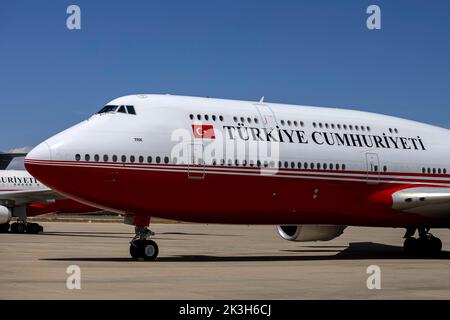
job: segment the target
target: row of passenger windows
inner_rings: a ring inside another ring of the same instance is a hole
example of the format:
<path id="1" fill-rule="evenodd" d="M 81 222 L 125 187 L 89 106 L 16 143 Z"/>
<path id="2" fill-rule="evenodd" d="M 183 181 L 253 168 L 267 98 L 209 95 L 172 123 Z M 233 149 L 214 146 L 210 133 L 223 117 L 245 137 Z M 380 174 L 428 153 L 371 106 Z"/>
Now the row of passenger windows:
<path id="1" fill-rule="evenodd" d="M 342 164 L 305 162 L 293 162 L 284 161 L 286 162 L 278 161 L 278 168 L 296 168 L 301 169 L 334 170 L 346 170 L 346 165 Z M 223 159 L 217 160 L 218 159 L 213 159 L 211 164 L 216 165 L 241 166 L 239 165 L 245 166 L 270 167 L 275 168 L 276 161 L 267 161 L 241 160 L 235 159 L 234 162 L 231 158 L 227 160 Z M 144 158 L 144 156 L 130 156 L 129 161 L 132 163 L 138 162 L 139 163 L 163 163 L 167 164 L 171 162 L 174 164 L 178 164 L 178 159 L 174 156 L 171 161 L 168 156 L 162 157 L 158 156 L 154 157 L 150 156 Z M 112 162 L 118 162 L 120 157 L 114 154 L 111 158 L 107 155 L 103 155 L 102 160 L 107 163 L 111 159 Z M 128 157 L 123 154 L 120 158 L 120 162 L 127 163 Z M 84 157 L 84 161 L 91 162 L 91 155 L 85 153 Z M 96 154 L 93 157 L 93 161 L 100 162 L 100 155 Z M 75 155 L 76 161 L 81 161 L 82 157 L 79 153 Z M 204 164 L 203 159 L 198 159 L 197 164 Z"/>
<path id="2" fill-rule="evenodd" d="M 422 168 L 422 173 L 435 174 L 445 174 L 447 173 L 447 169 L 435 168 Z"/>
<path id="3" fill-rule="evenodd" d="M 282 126 L 287 125 L 289 126 L 300 127 L 298 126 L 302 127 L 304 126 L 304 122 L 302 121 L 292 120 L 294 121 L 290 120 L 281 120 L 280 122 Z"/>
<path id="4" fill-rule="evenodd" d="M 165 164 L 168 164 L 170 161 L 169 157 L 164 157 L 164 159 L 158 156 L 153 159 L 150 155 L 146 158 L 143 157 L 145 156 L 140 156 L 136 157 L 134 156 L 130 156 L 128 160 L 132 163 L 138 162 L 141 163 L 147 162 L 148 163 L 152 163 L 153 161 L 156 163 L 161 163 L 163 159 Z M 111 158 L 112 163 L 113 162 L 118 162 L 119 160 L 119 156 L 115 155 L 113 155 L 110 159 L 109 155 L 103 155 L 102 160 L 104 162 L 109 162 Z M 126 155 L 122 155 L 121 157 L 120 155 L 120 162 L 124 162 L 123 163 L 127 162 L 128 157 Z M 93 161 L 98 162 L 100 162 L 100 155 L 96 154 L 93 157 Z M 84 157 L 84 161 L 88 161 L 87 162 L 91 161 L 91 157 L 89 154 L 85 154 Z M 81 156 L 80 154 L 76 154 L 75 159 L 77 161 L 81 161 Z"/>
<path id="5" fill-rule="evenodd" d="M 247 123 L 251 124 L 253 122 L 256 124 L 258 124 L 258 118 L 256 118 L 256 117 L 252 119 L 251 117 L 246 117 L 248 118 L 242 117 L 239 118 L 236 116 L 233 117 L 234 122 L 239 122 L 239 119 L 241 123 L 247 122 Z"/>
<path id="6" fill-rule="evenodd" d="M 215 115 L 204 115 L 198 114 L 195 116 L 192 114 L 190 114 L 189 117 L 192 120 L 196 119 L 199 120 L 204 120 L 209 121 L 210 119 L 213 121 L 217 121 L 217 120 L 221 121 L 225 120 L 224 119 L 222 115 L 217 116 Z"/>
<path id="7" fill-rule="evenodd" d="M 362 131 L 366 131 L 370 132 L 371 130 L 372 129 L 368 126 L 356 125 L 338 124 L 330 123 L 332 124 L 324 123 L 319 123 L 313 122 L 313 127 L 315 128 L 319 127 L 320 128 L 333 129 L 337 129 L 341 130 L 341 129 L 345 130 L 350 129 L 348 130 Z"/>
<path id="8" fill-rule="evenodd" d="M 289 168 L 327 170 L 346 170 L 346 165 L 342 164 L 305 162 L 298 162 L 278 161 L 278 168 Z M 262 167 L 268 167 L 275 168 L 276 161 L 265 161 L 264 162 L 251 160 L 241 160 L 235 159 L 234 162 L 231 158 L 226 161 L 224 158 L 219 160 L 213 159 L 212 164 L 217 165 L 239 166 Z M 158 156 L 154 157 L 150 156 L 146 157 L 142 156 L 135 157 L 134 155 L 129 157 L 129 162 L 134 163 L 136 162 L 141 163 L 147 162 L 148 163 L 163 163 L 168 164 L 171 162 L 174 164 L 178 164 L 178 160 L 175 156 L 172 160 L 168 156 L 162 157 Z M 447 174 L 447 169 L 437 168 L 422 168 L 422 173 L 435 174 Z M 104 162 L 119 162 L 119 156 L 115 155 L 111 156 L 103 155 L 102 160 Z M 120 158 L 120 162 L 127 163 L 128 157 L 123 154 Z M 84 154 L 84 161 L 90 162 L 92 157 L 88 154 Z M 93 161 L 100 162 L 100 155 L 96 154 L 93 157 Z M 81 161 L 81 154 L 76 154 L 75 159 L 77 161 Z M 204 164 L 203 159 L 198 159 L 198 164 Z M 383 171 L 387 173 L 387 166 L 383 166 Z M 378 172 L 378 166 L 375 166 L 373 171 Z"/>

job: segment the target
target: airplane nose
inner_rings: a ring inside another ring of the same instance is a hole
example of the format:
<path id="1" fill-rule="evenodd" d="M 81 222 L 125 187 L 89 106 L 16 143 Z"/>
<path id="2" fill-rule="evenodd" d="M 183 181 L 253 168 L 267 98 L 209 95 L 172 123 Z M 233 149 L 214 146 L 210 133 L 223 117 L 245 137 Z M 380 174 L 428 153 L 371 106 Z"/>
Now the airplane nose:
<path id="1" fill-rule="evenodd" d="M 26 162 L 32 160 L 52 160 L 51 151 L 49 146 L 47 142 L 43 142 L 37 146 L 28 153 L 25 159 Z"/>

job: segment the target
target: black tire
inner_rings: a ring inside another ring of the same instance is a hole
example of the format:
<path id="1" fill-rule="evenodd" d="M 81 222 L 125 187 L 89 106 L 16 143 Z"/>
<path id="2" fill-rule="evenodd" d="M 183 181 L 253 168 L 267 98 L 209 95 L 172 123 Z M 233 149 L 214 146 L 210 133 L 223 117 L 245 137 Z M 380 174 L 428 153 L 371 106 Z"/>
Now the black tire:
<path id="1" fill-rule="evenodd" d="M 130 244 L 130 253 L 131 257 L 135 260 L 144 259 L 141 256 L 140 251 L 141 253 L 140 247 L 141 249 L 141 242 L 143 241 L 137 240 Z"/>
<path id="2" fill-rule="evenodd" d="M 432 236 L 429 240 L 429 252 L 434 255 L 439 255 L 442 249 L 442 242 L 439 238 Z"/>
<path id="3" fill-rule="evenodd" d="M 145 240 L 143 244 L 143 254 L 144 260 L 149 261 L 155 261 L 157 258 L 159 251 L 158 245 L 153 241 L 151 240 Z"/>
<path id="4" fill-rule="evenodd" d="M 404 249 L 405 253 L 409 255 L 413 255 L 417 254 L 419 245 L 418 240 L 418 239 L 411 237 L 407 238 L 406 238 L 404 242 Z"/>
<path id="5" fill-rule="evenodd" d="M 40 231 L 40 225 L 36 223 L 28 223 L 26 227 L 26 232 L 32 234 L 38 234 Z"/>
<path id="6" fill-rule="evenodd" d="M 0 233 L 5 233 L 9 232 L 10 226 L 10 224 L 8 223 L 4 224 L 1 224 L 0 227 Z"/>
<path id="7" fill-rule="evenodd" d="M 131 257 L 135 260 L 146 261 L 152 261 L 156 260 L 157 257 L 159 252 L 159 249 L 157 245 L 154 241 L 150 240 L 137 240 L 130 244 L 130 253 Z"/>
<path id="8" fill-rule="evenodd" d="M 10 227 L 10 229 L 11 233 L 19 233 L 18 230 L 18 223 L 12 223 Z"/>
<path id="9" fill-rule="evenodd" d="M 17 233 L 24 233 L 26 231 L 26 227 L 24 223 L 17 223 Z"/>

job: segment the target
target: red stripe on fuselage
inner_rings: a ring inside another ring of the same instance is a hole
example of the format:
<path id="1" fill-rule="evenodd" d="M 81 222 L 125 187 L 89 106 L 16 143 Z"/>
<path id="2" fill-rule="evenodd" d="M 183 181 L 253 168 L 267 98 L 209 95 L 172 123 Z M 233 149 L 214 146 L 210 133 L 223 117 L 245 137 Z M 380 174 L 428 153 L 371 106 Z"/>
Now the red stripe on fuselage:
<path id="1" fill-rule="evenodd" d="M 391 183 L 369 184 L 364 177 L 353 178 L 358 181 L 342 181 L 351 178 L 351 172 L 337 171 L 332 173 L 344 173 L 350 176 L 340 176 L 335 180 L 322 176 L 311 176 L 306 179 L 288 179 L 282 174 L 273 175 L 247 174 L 237 171 L 249 167 L 240 167 L 235 170 L 230 167 L 207 167 L 204 179 L 188 179 L 187 169 L 174 170 L 181 166 L 173 165 L 159 165 L 158 168 L 140 164 L 126 165 L 52 161 L 41 161 L 27 160 L 26 164 L 27 170 L 52 189 L 86 203 L 120 211 L 186 221 L 220 223 L 265 224 L 302 224 L 311 223 L 371 226 L 441 225 L 448 222 L 441 219 L 423 217 L 394 211 L 391 207 L 392 199 L 373 200 L 371 196 L 375 193 L 391 189 L 396 190 L 407 187 L 407 183 Z M 414 186 L 430 184 L 416 181 Z M 221 172 L 228 168 L 234 171 Z M 173 170 L 165 172 L 163 168 Z M 261 169 L 255 167 L 255 172 Z M 393 193 L 387 192 L 387 197 Z M 203 170 L 196 170 L 197 174 Z M 316 174 L 319 172 L 307 171 Z"/>

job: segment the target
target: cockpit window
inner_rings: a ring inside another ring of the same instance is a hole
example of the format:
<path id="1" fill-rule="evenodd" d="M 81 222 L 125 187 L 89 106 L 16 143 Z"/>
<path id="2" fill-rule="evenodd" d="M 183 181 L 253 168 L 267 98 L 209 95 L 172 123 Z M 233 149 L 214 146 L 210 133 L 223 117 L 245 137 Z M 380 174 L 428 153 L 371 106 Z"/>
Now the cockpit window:
<path id="1" fill-rule="evenodd" d="M 136 115 L 136 112 L 134 106 L 130 105 L 127 105 L 126 107 L 129 115 L 130 114 Z"/>
<path id="2" fill-rule="evenodd" d="M 110 113 L 116 113 L 114 112 L 128 114 L 132 115 L 136 115 L 135 107 L 131 105 L 119 105 L 121 106 L 115 105 L 107 105 L 101 109 L 97 114 Z"/>
<path id="3" fill-rule="evenodd" d="M 116 111 L 118 107 L 117 105 L 107 105 L 101 109 L 98 113 L 99 114 L 105 113 L 112 112 Z"/>

